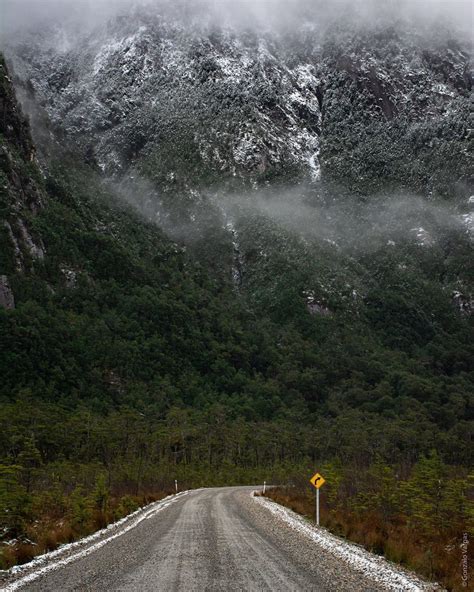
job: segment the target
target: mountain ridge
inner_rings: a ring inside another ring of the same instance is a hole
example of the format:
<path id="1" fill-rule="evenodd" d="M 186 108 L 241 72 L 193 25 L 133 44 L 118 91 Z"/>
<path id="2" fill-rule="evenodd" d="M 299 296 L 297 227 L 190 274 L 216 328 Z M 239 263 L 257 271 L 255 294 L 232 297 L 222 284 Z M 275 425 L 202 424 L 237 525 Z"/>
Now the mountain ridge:
<path id="1" fill-rule="evenodd" d="M 471 84 L 468 47 L 449 36 L 444 42 L 429 42 L 415 30 L 398 31 L 392 25 L 366 32 L 341 26 L 339 31 L 306 30 L 301 37 L 269 32 L 265 35 L 228 28 L 191 28 L 145 11 L 113 19 L 107 26 L 67 43 L 67 29 L 58 29 L 45 49 L 43 36 L 9 48 L 13 65 L 47 111 L 53 124 L 92 153 L 99 167 L 110 173 L 126 173 L 128 166 L 165 142 L 171 132 L 189 160 L 197 159 L 202 168 L 219 171 L 221 176 L 246 175 L 259 182 L 281 169 L 287 178 L 293 167 L 307 180 L 318 181 L 321 161 L 326 176 L 339 182 L 346 177 L 355 190 L 374 191 L 380 171 L 386 185 L 392 176 L 394 185 L 427 193 L 440 190 L 442 175 L 469 168 L 464 151 L 467 144 L 466 115 Z M 420 161 L 419 169 L 432 172 L 433 179 L 426 179 L 403 158 L 407 150 Z M 432 169 L 426 159 L 436 155 L 438 160 Z M 465 163 L 456 169 L 451 159 Z M 462 175 L 450 185 L 463 181 Z M 68 70 L 74 63 L 74 75 Z"/>
<path id="2" fill-rule="evenodd" d="M 189 39 L 167 27 L 141 31 L 136 19 L 112 21 L 107 38 L 60 49 L 37 34 L 6 46 L 13 74 L 0 67 L 0 336 L 0 499 L 1 517 L 0 565 L 4 567 L 101 527 L 179 482 L 182 487 L 254 482 L 265 474 L 267 480 L 298 483 L 317 465 L 328 479 L 328 502 L 335 529 L 346 534 L 358 529 L 354 515 L 375 526 L 357 540 L 399 561 L 392 537 L 409 544 L 411 565 L 430 576 L 434 567 L 454 582 L 458 573 L 457 539 L 469 520 L 468 468 L 472 463 L 472 251 L 472 206 L 466 111 L 470 80 L 463 80 L 468 55 L 442 43 L 424 57 L 421 44 L 405 45 L 400 32 L 375 37 L 337 32 L 321 66 L 319 47 L 310 62 L 306 38 L 266 42 L 265 51 L 255 35 L 235 43 L 222 32 Z M 33 137 L 14 95 L 13 82 L 32 123 Z M 384 79 L 382 74 L 393 70 L 407 75 Z M 421 65 L 405 71 L 411 55 Z M 439 476 L 448 484 L 440 493 Z"/>

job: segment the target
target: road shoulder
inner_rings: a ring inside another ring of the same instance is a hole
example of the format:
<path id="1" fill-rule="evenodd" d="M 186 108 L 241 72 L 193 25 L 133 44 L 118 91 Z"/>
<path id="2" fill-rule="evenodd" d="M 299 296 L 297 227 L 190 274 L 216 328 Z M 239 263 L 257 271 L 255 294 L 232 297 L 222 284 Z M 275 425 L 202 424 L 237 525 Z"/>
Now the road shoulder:
<path id="1" fill-rule="evenodd" d="M 330 579 L 329 583 L 333 589 L 341 590 L 366 591 L 373 590 L 419 592 L 440 592 L 444 589 L 437 584 L 423 581 L 417 575 L 394 564 L 382 557 L 369 552 L 361 546 L 334 535 L 325 529 L 314 525 L 305 518 L 267 498 L 259 495 L 252 495 L 253 504 L 264 512 L 273 536 L 286 537 L 289 545 L 300 544 L 297 551 L 299 559 L 305 563 L 317 561 L 322 570 L 321 577 Z"/>

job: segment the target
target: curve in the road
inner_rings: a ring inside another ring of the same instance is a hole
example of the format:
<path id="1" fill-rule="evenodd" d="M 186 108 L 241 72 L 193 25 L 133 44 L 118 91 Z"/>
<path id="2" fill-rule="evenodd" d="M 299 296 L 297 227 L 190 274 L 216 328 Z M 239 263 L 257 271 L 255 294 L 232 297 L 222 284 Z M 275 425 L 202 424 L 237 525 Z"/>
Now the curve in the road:
<path id="1" fill-rule="evenodd" d="M 7 592 L 26 590 L 30 592 L 190 592 L 194 591 L 343 592 L 376 592 L 387 589 L 326 552 L 307 536 L 255 501 L 252 492 L 255 488 L 243 487 L 229 487 L 191 491 L 154 504 L 126 522 L 114 533 L 77 550 L 73 549 L 69 556 L 61 558 L 6 585 L 3 589 Z"/>

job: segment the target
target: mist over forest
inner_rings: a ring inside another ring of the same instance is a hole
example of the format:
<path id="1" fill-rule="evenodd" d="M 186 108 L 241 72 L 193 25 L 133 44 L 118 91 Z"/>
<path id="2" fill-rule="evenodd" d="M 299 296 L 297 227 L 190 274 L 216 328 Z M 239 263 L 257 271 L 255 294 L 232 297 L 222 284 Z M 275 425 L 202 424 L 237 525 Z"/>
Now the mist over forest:
<path id="1" fill-rule="evenodd" d="M 472 531 L 473 338 L 474 284 L 474 170 L 472 164 L 472 5 L 466 0 L 219 0 L 0 0 L 0 165 L 0 571 L 97 530 L 152 500 L 174 492 L 175 478 L 183 489 L 270 481 L 281 486 L 274 498 L 309 514 L 309 477 L 316 467 L 327 479 L 323 526 L 456 591 L 460 590 L 461 533 Z"/>

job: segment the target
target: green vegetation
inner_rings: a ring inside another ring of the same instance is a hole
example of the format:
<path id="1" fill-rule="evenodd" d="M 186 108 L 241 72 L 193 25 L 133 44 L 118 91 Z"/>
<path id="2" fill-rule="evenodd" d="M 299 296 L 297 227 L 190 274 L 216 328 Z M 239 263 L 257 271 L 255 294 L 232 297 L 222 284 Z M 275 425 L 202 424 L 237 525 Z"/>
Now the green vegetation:
<path id="1" fill-rule="evenodd" d="M 245 267 L 240 290 L 231 283 L 232 244 L 218 232 L 187 251 L 111 195 L 95 171 L 67 156 L 49 165 L 44 178 L 29 157 L 32 147 L 20 137 L 2 139 L 0 205 L 3 219 L 9 222 L 18 248 L 1 226 L 1 275 L 6 274 L 15 296 L 15 309 L 0 309 L 0 514 L 2 539 L 0 564 L 3 568 L 98 528 L 168 491 L 175 478 L 185 487 L 288 479 L 288 475 L 304 474 L 317 463 L 329 463 L 330 482 L 341 486 L 333 491 L 333 508 L 344 525 L 354 515 L 383 514 L 390 523 L 400 521 L 400 529 L 416 529 L 421 541 L 436 540 L 436 516 L 449 520 L 452 538 L 466 522 L 469 496 L 466 469 L 472 462 L 471 423 L 473 342 L 469 316 L 452 301 L 453 287 L 469 282 L 468 238 L 447 233 L 433 250 L 408 243 L 348 255 L 296 236 L 259 216 L 242 217 L 237 224 Z M 434 476 L 444 474 L 446 498 L 433 514 Z M 387 496 L 396 472 L 402 470 L 404 485 L 395 499 Z M 180 154 L 166 147 L 149 162 L 152 168 Z M 350 474 L 369 475 L 370 488 L 348 486 Z M 439 578 L 443 567 L 429 568 L 410 559 L 409 564 Z M 319 312 L 308 309 L 307 289 L 323 307 Z M 220 263 L 219 274 L 205 265 L 207 255 Z M 29 242 L 44 245 L 45 257 L 36 255 Z M 396 552 L 378 548 L 396 559 Z"/>
<path id="2" fill-rule="evenodd" d="M 438 581 L 449 590 L 465 590 L 459 568 L 461 562 L 463 534 L 472 529 L 474 518 L 473 507 L 468 498 L 473 486 L 473 475 L 464 470 L 454 469 L 443 463 L 435 451 L 423 456 L 411 467 L 403 464 L 390 465 L 378 459 L 369 466 L 346 465 L 339 462 L 318 465 L 327 482 L 321 490 L 321 525 L 335 533 L 363 545 L 372 552 L 385 555 L 388 559 L 414 570 L 428 578 Z M 300 474 L 295 475 L 292 484 L 268 490 L 267 496 L 314 521 L 314 490 Z M 311 470 L 315 467 L 307 466 L 307 475 L 311 475 Z"/>

